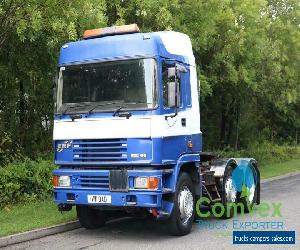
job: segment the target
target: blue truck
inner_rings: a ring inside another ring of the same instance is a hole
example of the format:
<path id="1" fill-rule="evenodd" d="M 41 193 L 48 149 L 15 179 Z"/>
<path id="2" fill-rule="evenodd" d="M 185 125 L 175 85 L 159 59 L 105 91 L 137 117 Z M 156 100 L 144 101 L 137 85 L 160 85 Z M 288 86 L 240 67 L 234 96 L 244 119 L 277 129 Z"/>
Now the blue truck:
<path id="1" fill-rule="evenodd" d="M 195 219 L 198 199 L 205 196 L 212 204 L 219 202 L 225 205 L 247 200 L 241 196 L 241 185 L 248 190 L 247 202 L 251 205 L 260 201 L 260 181 L 257 163 L 254 159 L 218 159 L 213 154 L 202 152 L 202 133 L 200 129 L 199 92 L 195 61 L 190 38 L 183 33 L 168 31 L 141 33 L 137 25 L 133 24 L 89 30 L 85 31 L 83 40 L 64 44 L 61 48 L 55 87 L 55 108 L 53 138 L 56 168 L 53 172 L 53 195 L 60 211 L 69 211 L 75 206 L 80 223 L 84 228 L 92 229 L 103 226 L 108 219 L 119 212 L 126 212 L 132 215 L 146 214 L 164 222 L 169 233 L 173 235 L 184 235 L 190 232 Z M 231 207 L 227 207 L 229 212 L 224 217 L 232 217 Z"/>

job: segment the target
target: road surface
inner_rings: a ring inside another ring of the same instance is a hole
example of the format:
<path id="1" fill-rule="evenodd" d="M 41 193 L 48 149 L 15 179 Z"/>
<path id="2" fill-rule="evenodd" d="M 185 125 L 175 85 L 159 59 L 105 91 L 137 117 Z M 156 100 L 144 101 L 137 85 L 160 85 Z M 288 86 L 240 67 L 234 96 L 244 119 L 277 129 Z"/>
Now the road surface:
<path id="1" fill-rule="evenodd" d="M 227 220 L 222 220 L 214 218 L 203 220 L 201 224 L 194 223 L 192 232 L 188 235 L 181 237 L 175 237 L 167 235 L 156 222 L 143 219 L 135 219 L 129 218 L 114 222 L 109 223 L 103 228 L 90 231 L 82 228 L 67 232 L 3 248 L 6 250 L 10 249 L 53 249 L 57 250 L 76 249 L 149 249 L 235 249 L 300 249 L 299 237 L 300 229 L 300 174 L 297 175 L 278 180 L 275 180 L 262 184 L 262 190 L 261 201 L 269 204 L 271 208 L 270 216 L 265 217 L 261 217 L 256 210 L 255 215 L 240 215 L 235 218 Z M 296 231 L 296 245 L 232 245 L 232 236 L 233 226 L 240 231 L 246 222 L 259 222 L 261 227 L 279 227 L 280 230 L 287 230 Z M 279 210 L 282 216 L 281 218 L 276 210 L 274 217 L 272 216 L 274 212 L 273 206 L 277 207 L 280 202 L 282 207 Z"/>

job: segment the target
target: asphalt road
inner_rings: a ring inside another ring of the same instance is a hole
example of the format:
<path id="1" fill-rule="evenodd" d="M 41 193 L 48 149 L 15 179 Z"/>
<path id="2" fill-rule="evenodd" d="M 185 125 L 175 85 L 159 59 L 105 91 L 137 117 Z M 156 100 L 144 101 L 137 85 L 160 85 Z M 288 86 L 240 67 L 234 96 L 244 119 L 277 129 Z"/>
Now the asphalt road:
<path id="1" fill-rule="evenodd" d="M 67 232 L 11 246 L 4 249 L 76 249 L 161 249 L 238 249 L 300 249 L 299 237 L 300 229 L 300 174 L 294 176 L 268 182 L 262 184 L 262 202 L 270 203 L 271 211 L 267 217 L 261 217 L 256 210 L 255 215 L 240 215 L 234 219 L 226 220 L 222 220 L 214 218 L 203 220 L 201 224 L 195 223 L 192 231 L 189 235 L 181 237 L 175 237 L 167 235 L 156 222 L 143 219 L 133 219 L 131 218 L 109 223 L 102 229 L 90 231 L 82 228 Z M 233 227 L 238 230 L 242 230 L 246 222 L 259 222 L 266 230 L 268 226 L 279 227 L 280 230 L 287 230 L 296 231 L 296 245 L 232 245 L 232 235 Z M 271 216 L 274 212 L 272 202 L 277 206 L 282 203 L 280 211 L 282 217 L 275 211 L 275 217 Z"/>

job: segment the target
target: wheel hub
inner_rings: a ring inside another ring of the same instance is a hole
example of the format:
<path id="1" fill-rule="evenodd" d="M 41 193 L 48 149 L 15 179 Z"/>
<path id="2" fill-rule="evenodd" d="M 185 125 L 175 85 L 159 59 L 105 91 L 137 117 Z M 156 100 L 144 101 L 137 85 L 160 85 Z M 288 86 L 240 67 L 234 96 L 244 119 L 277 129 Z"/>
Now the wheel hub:
<path id="1" fill-rule="evenodd" d="M 186 224 L 193 214 L 194 206 L 193 196 L 191 192 L 186 185 L 183 189 L 180 190 L 178 198 L 179 208 L 180 213 L 180 217 L 183 222 L 183 224 Z"/>
<path id="2" fill-rule="evenodd" d="M 227 202 L 235 202 L 236 200 L 237 192 L 233 184 L 232 178 L 230 177 L 226 180 L 225 185 L 225 189 Z"/>
<path id="3" fill-rule="evenodd" d="M 249 190 L 248 189 L 249 194 L 248 199 L 249 199 L 249 203 L 252 204 L 254 198 L 255 190 L 255 185 L 254 182 Z"/>

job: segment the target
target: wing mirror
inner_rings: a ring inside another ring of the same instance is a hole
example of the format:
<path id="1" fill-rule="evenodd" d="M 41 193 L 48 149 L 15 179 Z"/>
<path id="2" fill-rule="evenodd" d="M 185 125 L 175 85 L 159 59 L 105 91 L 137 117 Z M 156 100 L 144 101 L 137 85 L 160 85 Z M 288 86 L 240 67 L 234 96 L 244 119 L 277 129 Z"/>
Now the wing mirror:
<path id="1" fill-rule="evenodd" d="M 168 77 L 169 81 L 171 79 L 177 78 L 178 80 L 180 77 L 180 73 L 185 73 L 187 72 L 187 68 L 184 66 L 179 64 L 175 64 L 175 66 L 173 67 L 169 67 L 168 70 Z"/>
<path id="2" fill-rule="evenodd" d="M 177 64 L 175 64 L 175 67 L 169 67 L 168 70 L 167 75 L 168 73 L 168 80 L 167 84 L 168 90 L 168 107 L 171 108 L 178 108 L 180 105 L 180 88 L 179 84 L 180 74 L 182 72 L 187 72 L 187 70 L 184 66 Z"/>
<path id="3" fill-rule="evenodd" d="M 179 85 L 178 81 L 174 82 L 169 82 L 167 83 L 168 91 L 168 107 L 170 108 L 179 107 Z"/>

